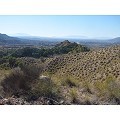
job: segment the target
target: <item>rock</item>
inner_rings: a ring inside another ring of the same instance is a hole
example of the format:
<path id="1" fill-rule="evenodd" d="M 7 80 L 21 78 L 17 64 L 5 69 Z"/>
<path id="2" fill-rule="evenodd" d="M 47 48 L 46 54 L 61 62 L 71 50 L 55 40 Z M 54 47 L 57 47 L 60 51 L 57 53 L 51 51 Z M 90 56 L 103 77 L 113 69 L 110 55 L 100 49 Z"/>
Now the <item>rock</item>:
<path id="1" fill-rule="evenodd" d="M 42 75 L 41 77 L 40 75 L 40 79 L 47 81 L 50 81 L 50 78 L 46 76 Z"/>
<path id="2" fill-rule="evenodd" d="M 0 99 L 3 99 L 2 95 L 1 97 L 0 95 Z"/>

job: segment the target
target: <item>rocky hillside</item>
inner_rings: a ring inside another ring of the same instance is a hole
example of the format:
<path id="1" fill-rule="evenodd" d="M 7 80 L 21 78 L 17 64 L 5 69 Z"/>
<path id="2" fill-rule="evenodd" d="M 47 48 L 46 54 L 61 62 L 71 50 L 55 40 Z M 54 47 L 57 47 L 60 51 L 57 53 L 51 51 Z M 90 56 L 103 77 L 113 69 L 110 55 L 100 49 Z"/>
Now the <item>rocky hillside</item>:
<path id="1" fill-rule="evenodd" d="M 83 45 L 79 44 L 78 44 L 75 42 L 69 42 L 68 40 L 64 40 L 66 41 L 61 42 L 55 46 L 52 50 L 55 51 L 57 51 L 61 53 L 61 54 L 64 53 L 69 53 L 69 52 L 73 53 L 82 52 L 86 52 L 90 50 L 89 48 Z"/>
<path id="2" fill-rule="evenodd" d="M 47 64 L 44 71 L 50 73 L 55 75 L 53 76 L 60 76 L 58 77 L 67 76 L 71 76 L 77 79 L 82 79 L 82 80 L 86 79 L 90 81 L 97 80 L 102 80 L 106 79 L 106 77 L 111 75 L 117 77 L 115 78 L 120 78 L 120 46 L 112 46 L 114 47 L 109 47 L 96 50 L 88 52 L 85 52 L 73 54 L 67 54 L 59 56 L 57 56 L 53 58 L 47 60 L 46 63 Z"/>

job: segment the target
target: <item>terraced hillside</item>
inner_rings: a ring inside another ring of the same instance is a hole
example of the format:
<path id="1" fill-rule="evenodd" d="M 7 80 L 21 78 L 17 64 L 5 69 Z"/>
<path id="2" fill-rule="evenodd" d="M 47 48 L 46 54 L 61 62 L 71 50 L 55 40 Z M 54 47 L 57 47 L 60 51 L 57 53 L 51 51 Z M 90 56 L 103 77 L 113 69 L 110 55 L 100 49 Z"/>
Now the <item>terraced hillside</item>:
<path id="1" fill-rule="evenodd" d="M 91 81 L 96 80 L 104 80 L 108 77 L 106 76 L 113 76 L 120 79 L 120 46 L 118 45 L 119 46 L 114 46 L 100 49 L 88 52 L 85 52 L 73 54 L 67 54 L 59 56 L 55 56 L 55 57 L 46 61 L 46 66 L 44 72 L 50 73 L 55 76 L 56 76 L 59 78 L 63 77 L 70 76 L 76 79 L 87 80 Z"/>

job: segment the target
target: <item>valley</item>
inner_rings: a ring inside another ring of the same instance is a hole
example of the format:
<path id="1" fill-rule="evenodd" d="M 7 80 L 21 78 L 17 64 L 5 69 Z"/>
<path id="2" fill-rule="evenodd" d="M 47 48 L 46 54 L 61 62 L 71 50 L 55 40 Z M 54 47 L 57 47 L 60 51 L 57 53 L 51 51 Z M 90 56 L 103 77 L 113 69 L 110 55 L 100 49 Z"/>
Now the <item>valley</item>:
<path id="1" fill-rule="evenodd" d="M 120 104 L 120 37 L 100 42 L 86 40 L 72 40 L 74 39 L 66 40 L 59 40 L 61 39 L 53 40 L 49 40 L 47 37 L 47 40 L 36 40 L 25 38 L 21 38 L 11 37 L 4 34 L 0 34 L 0 83 L 1 81 L 0 90 L 0 104 L 26 104 L 30 105 L 32 104 L 36 105 L 37 104 L 41 105 L 42 104 L 49 105 L 53 104 L 66 105 L 76 104 L 83 105 L 98 105 L 109 104 L 107 105 L 116 104 L 114 105 Z"/>

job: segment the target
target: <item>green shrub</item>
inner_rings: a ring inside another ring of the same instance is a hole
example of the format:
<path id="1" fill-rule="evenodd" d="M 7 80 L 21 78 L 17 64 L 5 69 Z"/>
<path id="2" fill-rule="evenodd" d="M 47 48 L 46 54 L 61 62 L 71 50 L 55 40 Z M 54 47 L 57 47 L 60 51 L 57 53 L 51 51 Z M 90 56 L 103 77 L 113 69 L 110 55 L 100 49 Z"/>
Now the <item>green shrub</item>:
<path id="1" fill-rule="evenodd" d="M 24 81 L 25 83 L 25 78 L 23 72 L 18 68 L 13 70 L 12 70 L 10 74 L 6 76 L 5 77 L 1 83 L 2 86 L 5 93 L 5 96 L 12 96 L 12 95 L 17 93 L 18 91 L 19 93 L 19 90 L 24 88 L 25 90 L 26 88 L 25 84 Z"/>
<path id="2" fill-rule="evenodd" d="M 12 96 L 10 95 L 20 94 L 21 90 L 23 93 L 23 91 L 25 92 L 29 92 L 36 79 L 39 78 L 40 73 L 38 68 L 38 71 L 36 66 L 26 66 L 28 65 L 24 66 L 23 68 L 17 68 L 13 69 L 9 75 L 5 76 L 5 77 L 2 82 L 1 84 L 5 93 L 6 96 Z"/>
<path id="3" fill-rule="evenodd" d="M 38 67 L 34 66 L 25 65 L 20 68 L 16 68 L 12 70 L 10 74 L 6 76 L 5 77 L 2 81 L 1 84 L 2 87 L 4 92 L 4 96 L 7 97 L 11 97 L 13 95 L 17 96 L 21 96 L 26 100 L 32 100 L 36 99 L 40 97 L 43 97 L 49 99 L 56 100 L 60 98 L 60 93 L 57 85 L 49 78 L 48 77 L 44 78 L 38 77 L 40 76 L 40 72 Z"/>
<path id="4" fill-rule="evenodd" d="M 26 76 L 30 79 L 37 79 L 41 73 L 42 72 L 42 68 L 38 67 L 38 66 L 26 64 L 22 63 L 21 65 L 20 63 L 20 67 L 22 71 L 23 71 L 25 76 Z"/>
<path id="5" fill-rule="evenodd" d="M 58 99 L 60 94 L 58 86 L 49 78 L 44 78 L 46 79 L 40 79 L 36 81 L 36 85 L 35 83 L 32 89 L 33 93 L 34 96 L 39 97 L 44 97 L 51 98 L 55 100 L 57 100 Z"/>
<path id="6" fill-rule="evenodd" d="M 16 58 L 13 57 L 9 57 L 8 60 L 10 67 L 11 68 L 13 68 L 15 66 L 16 62 Z"/>
<path id="7" fill-rule="evenodd" d="M 8 63 L 4 63 L 0 65 L 0 66 L 1 71 L 3 69 L 7 70 L 11 68 L 10 67 Z"/>

